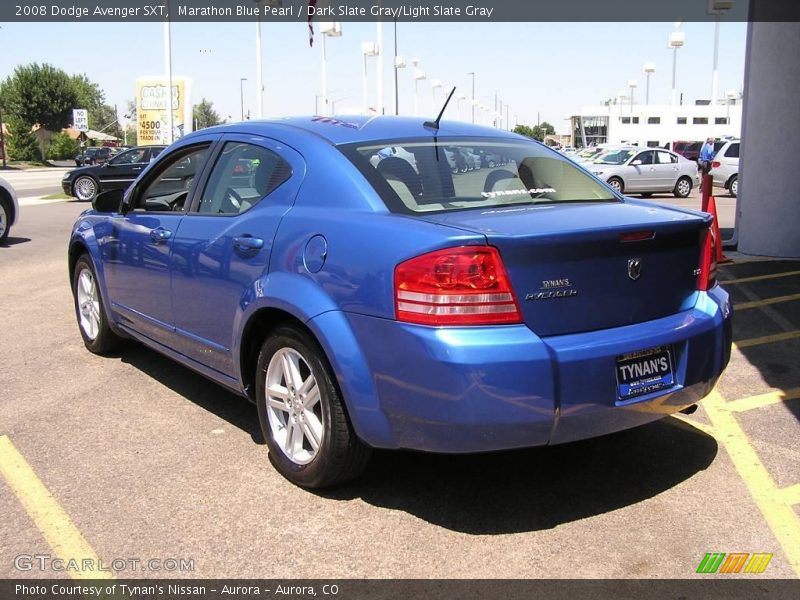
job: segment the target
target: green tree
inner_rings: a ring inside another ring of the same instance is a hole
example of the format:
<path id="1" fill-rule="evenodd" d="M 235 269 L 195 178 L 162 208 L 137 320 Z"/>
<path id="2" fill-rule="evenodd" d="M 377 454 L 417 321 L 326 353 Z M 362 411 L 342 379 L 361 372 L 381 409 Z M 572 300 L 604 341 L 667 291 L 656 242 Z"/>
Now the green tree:
<path id="1" fill-rule="evenodd" d="M 118 120 L 115 108 L 105 103 L 105 95 L 99 85 L 93 82 L 84 74 L 80 74 L 71 77 L 77 96 L 77 104 L 75 108 L 88 109 L 89 127 L 94 130 L 103 132 L 121 138 L 123 133 Z"/>
<path id="2" fill-rule="evenodd" d="M 513 132 L 522 135 L 532 138 L 536 138 L 534 131 L 532 128 L 526 125 L 521 125 L 517 124 L 513 130 Z"/>
<path id="3" fill-rule="evenodd" d="M 13 74 L 0 84 L 0 102 L 8 114 L 30 129 L 35 123 L 51 131 L 58 131 L 69 124 L 78 99 L 76 90 L 70 77 L 63 71 L 48 64 L 33 63 L 16 67 Z"/>
<path id="4" fill-rule="evenodd" d="M 214 110 L 212 102 L 202 98 L 200 103 L 193 106 L 193 116 L 195 127 L 197 130 L 220 124 L 222 121 L 219 114 Z"/>
<path id="5" fill-rule="evenodd" d="M 513 131 L 516 133 L 535 139 L 539 141 L 543 141 L 546 135 L 555 135 L 555 128 L 551 124 L 544 120 L 541 124 L 535 125 L 531 127 L 524 125 L 517 125 Z"/>
<path id="6" fill-rule="evenodd" d="M 75 156 L 79 150 L 77 141 L 70 138 L 68 134 L 64 132 L 60 132 L 53 135 L 50 140 L 47 150 L 46 156 L 48 160 L 56 160 L 69 159 Z"/>
<path id="7" fill-rule="evenodd" d="M 9 158 L 20 161 L 38 161 L 41 157 L 38 141 L 31 131 L 31 126 L 15 116 L 9 116 L 6 122 L 9 134 L 6 138 L 6 142 Z"/>

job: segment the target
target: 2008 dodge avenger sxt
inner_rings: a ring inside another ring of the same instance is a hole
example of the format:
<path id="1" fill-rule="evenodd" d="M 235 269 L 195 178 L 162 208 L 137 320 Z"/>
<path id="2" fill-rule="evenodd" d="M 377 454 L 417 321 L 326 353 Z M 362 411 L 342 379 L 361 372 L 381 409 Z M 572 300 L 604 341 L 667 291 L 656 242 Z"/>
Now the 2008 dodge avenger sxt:
<path id="1" fill-rule="evenodd" d="M 539 143 L 507 132 L 465 124 L 390 117 L 306 118 L 230 124 L 189 134 L 162 153 L 125 192 L 104 193 L 75 223 L 69 246 L 69 265 L 80 332 L 89 351 L 107 353 L 123 338 L 133 338 L 255 402 L 273 464 L 288 479 L 302 486 L 319 487 L 346 481 L 361 473 L 373 448 L 401 448 L 448 453 L 479 452 L 568 442 L 637 426 L 692 406 L 711 390 L 728 362 L 731 342 L 731 303 L 717 282 L 711 216 L 623 197 L 587 172 Z M 464 172 L 450 164 L 456 156 L 474 168 Z"/>

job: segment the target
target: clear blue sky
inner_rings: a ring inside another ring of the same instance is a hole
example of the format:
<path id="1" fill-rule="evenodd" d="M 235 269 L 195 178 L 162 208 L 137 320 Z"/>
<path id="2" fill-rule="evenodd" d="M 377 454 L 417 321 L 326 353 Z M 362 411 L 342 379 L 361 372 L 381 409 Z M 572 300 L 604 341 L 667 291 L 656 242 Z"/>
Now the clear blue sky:
<path id="1" fill-rule="evenodd" d="M 644 95 L 643 63 L 655 62 L 657 70 L 651 79 L 651 103 L 669 102 L 673 52 L 667 48 L 667 37 L 674 28 L 673 23 L 528 23 L 462 24 L 398 23 L 399 53 L 408 61 L 419 56 L 429 81 L 420 83 L 420 107 L 423 114 L 431 113 L 430 79 L 436 78 L 471 95 L 469 71 L 476 71 L 476 98 L 492 107 L 495 93 L 510 106 L 512 124 L 516 115 L 520 123 L 535 124 L 538 113 L 563 133 L 569 128 L 563 117 L 585 105 L 598 104 L 625 88 L 629 79 L 639 80 L 636 96 L 640 101 Z M 0 30 L 0 77 L 6 78 L 19 63 L 48 62 L 71 73 L 85 73 L 105 90 L 108 102 L 123 107 L 126 101 L 134 98 L 136 77 L 163 74 L 163 26 L 159 23 L 2 23 Z M 255 23 L 176 23 L 172 25 L 173 74 L 191 77 L 195 104 L 202 96 L 212 101 L 220 115 L 240 118 L 239 78 L 244 76 L 245 108 L 255 114 Z M 309 48 L 305 23 L 263 23 L 262 30 L 266 117 L 314 113 L 316 94 L 321 94 L 321 38 L 317 26 L 314 49 Z M 328 87 L 331 98 L 338 101 L 337 110 L 361 106 L 362 72 L 361 42 L 375 39 L 376 24 L 343 23 L 343 37 L 328 40 Z M 710 97 L 714 26 L 710 23 L 686 23 L 680 27 L 686 34 L 686 46 L 678 51 L 678 87 L 687 102 Z M 746 23 L 722 23 L 720 41 L 720 96 L 728 89 L 741 89 L 743 83 Z M 387 113 L 393 110 L 391 55 L 393 51 L 393 23 L 384 23 L 385 66 L 384 75 Z M 400 72 L 400 113 L 412 113 L 413 89 L 410 67 Z M 369 59 L 369 103 L 375 103 L 375 61 Z"/>

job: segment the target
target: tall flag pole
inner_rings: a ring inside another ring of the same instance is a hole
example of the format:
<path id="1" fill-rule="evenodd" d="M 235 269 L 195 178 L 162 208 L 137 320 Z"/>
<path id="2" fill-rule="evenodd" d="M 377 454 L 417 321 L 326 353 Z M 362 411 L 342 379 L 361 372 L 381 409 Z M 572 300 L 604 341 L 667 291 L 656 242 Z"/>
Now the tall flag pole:
<path id="1" fill-rule="evenodd" d="M 313 47 L 314 39 L 314 31 L 312 21 L 315 7 L 316 9 L 317 0 L 309 0 L 308 3 L 307 15 L 307 20 L 309 32 L 309 43 L 310 47 Z"/>

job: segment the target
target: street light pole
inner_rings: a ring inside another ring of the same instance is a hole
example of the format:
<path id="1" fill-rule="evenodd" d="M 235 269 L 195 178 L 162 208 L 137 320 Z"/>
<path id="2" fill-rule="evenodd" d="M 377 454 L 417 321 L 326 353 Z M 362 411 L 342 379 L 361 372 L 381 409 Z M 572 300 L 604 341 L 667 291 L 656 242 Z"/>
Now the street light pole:
<path id="1" fill-rule="evenodd" d="M 673 51 L 672 87 L 671 100 L 671 105 L 675 106 L 677 101 L 676 78 L 677 50 L 685 44 L 685 33 L 680 31 L 676 31 L 669 35 L 668 45 Z M 680 26 L 680 22 L 676 23 L 676 27 Z"/>
<path id="2" fill-rule="evenodd" d="M 376 44 L 373 42 L 362 42 L 363 66 L 363 74 L 362 78 L 363 90 L 363 104 L 362 111 L 364 115 L 368 114 L 368 98 L 367 75 L 367 60 L 368 56 L 377 56 L 377 51 Z"/>
<path id="3" fill-rule="evenodd" d="M 403 57 L 398 56 L 397 22 L 397 18 L 395 16 L 394 23 L 394 56 L 393 60 L 394 72 L 394 91 L 395 111 L 395 115 L 399 115 L 399 95 L 398 74 L 398 70 L 405 67 L 405 63 L 402 58 Z"/>
<path id="4" fill-rule="evenodd" d="M 631 112 L 631 116 L 633 115 L 634 95 L 634 91 L 637 86 L 638 88 L 638 82 L 635 80 L 631 80 L 628 82 L 628 86 L 630 89 L 630 96 Z"/>
<path id="5" fill-rule="evenodd" d="M 263 79 L 262 56 L 261 24 L 260 13 L 260 0 L 255 0 L 257 7 L 256 36 L 256 111 L 256 115 L 259 119 L 263 117 Z M 242 110 L 242 120 L 244 118 Z"/>
<path id="6" fill-rule="evenodd" d="M 165 109 L 167 117 L 167 130 L 166 141 L 167 145 L 171 144 L 174 140 L 173 134 L 174 126 L 174 122 L 172 102 L 172 75 L 171 52 L 171 25 L 168 17 L 164 22 L 164 56 L 166 85 L 165 104 Z M 165 5 L 168 13 L 169 9 L 169 1 L 165 0 Z"/>
<path id="7" fill-rule="evenodd" d="M 337 22 L 322 22 L 320 25 L 320 32 L 322 39 L 321 43 L 322 51 L 322 97 L 323 105 L 321 114 L 324 116 L 329 116 L 328 105 L 329 101 L 327 87 L 327 50 L 326 41 L 328 37 L 341 37 L 342 33 L 341 23 Z"/>
<path id="8" fill-rule="evenodd" d="M 644 64 L 643 70 L 646 75 L 646 105 L 649 105 L 650 75 L 655 72 L 656 68 L 654 63 L 649 62 Z"/>
<path id="9" fill-rule="evenodd" d="M 240 78 L 240 92 L 241 114 L 241 119 L 243 122 L 244 118 L 244 111 L 243 90 L 243 82 L 248 80 L 245 78 Z"/>
<path id="10" fill-rule="evenodd" d="M 384 101 L 383 58 L 383 40 L 382 21 L 378 18 L 376 25 L 377 30 L 376 35 L 377 41 L 376 46 L 377 72 L 376 76 L 377 98 L 377 104 L 376 111 L 378 115 L 384 115 Z M 380 9 L 380 0 L 378 3 Z"/>
<path id="11" fill-rule="evenodd" d="M 472 77 L 472 113 L 471 120 L 474 125 L 475 121 L 475 72 L 466 73 Z"/>
<path id="12" fill-rule="evenodd" d="M 717 101 L 719 77 L 718 72 L 719 39 L 720 35 L 720 23 L 721 15 L 726 11 L 731 9 L 734 3 L 733 0 L 708 0 L 707 13 L 715 16 L 715 20 L 713 62 L 711 99 L 712 113 Z"/>
<path id="13" fill-rule="evenodd" d="M 436 90 L 442 87 L 442 81 L 438 79 L 431 79 L 432 101 L 432 109 L 431 113 L 432 115 L 436 114 Z"/>
<path id="14" fill-rule="evenodd" d="M 418 81 L 426 79 L 425 73 L 419 67 L 421 60 L 417 58 L 412 59 L 412 63 L 414 67 L 413 75 L 414 85 L 414 116 L 418 116 L 419 112 L 418 91 Z"/>

